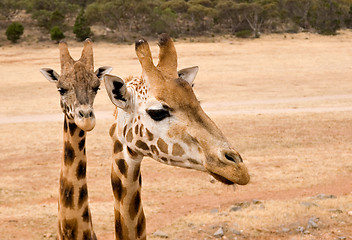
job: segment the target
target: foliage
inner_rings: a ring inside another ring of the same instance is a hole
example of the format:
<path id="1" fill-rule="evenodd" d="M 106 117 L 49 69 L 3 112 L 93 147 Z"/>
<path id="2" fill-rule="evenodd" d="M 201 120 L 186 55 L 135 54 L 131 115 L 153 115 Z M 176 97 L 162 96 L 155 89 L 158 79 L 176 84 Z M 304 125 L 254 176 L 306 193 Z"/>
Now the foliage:
<path id="1" fill-rule="evenodd" d="M 174 36 L 212 35 L 216 33 L 225 34 L 242 35 L 244 30 L 251 30 L 254 37 L 260 37 L 261 32 L 271 32 L 310 31 L 325 34 L 335 34 L 341 28 L 352 28 L 352 0 L 51 0 L 0 0 L 0 24 L 7 25 L 10 20 L 23 9 L 30 13 L 36 24 L 46 32 L 57 26 L 61 29 L 68 29 L 73 28 L 78 40 L 84 39 L 92 34 L 89 26 L 98 25 L 110 32 L 115 32 L 120 36 L 127 35 L 131 36 L 144 35 L 154 36 L 161 32 L 167 32 Z M 73 27 L 75 16 L 78 16 Z"/>
<path id="2" fill-rule="evenodd" d="M 37 11 L 31 16 L 37 21 L 37 25 L 47 30 L 48 31 L 54 26 L 56 26 L 63 27 L 65 19 L 65 17 L 62 13 L 57 10 L 53 11 L 53 12 L 46 10 L 42 9 L 42 10 Z"/>
<path id="3" fill-rule="evenodd" d="M 346 15 L 348 15 L 350 8 L 351 4 L 347 5 L 344 1 L 338 0 L 320 0 L 319 2 L 315 2 L 313 6 L 313 12 L 311 21 L 314 28 L 318 30 L 319 33 L 328 35 L 332 35 L 336 34 L 336 31 L 341 28 L 344 23 L 344 19 Z"/>
<path id="4" fill-rule="evenodd" d="M 56 41 L 58 43 L 61 39 L 65 38 L 65 36 L 63 32 L 60 28 L 59 26 L 55 26 L 51 28 L 50 33 L 51 39 Z"/>
<path id="5" fill-rule="evenodd" d="M 243 30 L 236 32 L 235 36 L 239 38 L 248 38 L 252 36 L 252 31 L 250 30 Z"/>
<path id="6" fill-rule="evenodd" d="M 0 16 L 6 17 L 5 18 L 6 20 L 10 20 L 21 8 L 19 2 L 14 0 L 1 0 L 0 3 Z"/>
<path id="7" fill-rule="evenodd" d="M 83 41 L 87 38 L 88 38 L 92 35 L 91 30 L 85 17 L 83 8 L 81 10 L 76 19 L 75 22 L 73 30 L 73 32 L 76 36 L 76 37 L 79 41 Z"/>
<path id="8" fill-rule="evenodd" d="M 12 22 L 8 27 L 6 31 L 7 39 L 11 41 L 12 43 L 16 43 L 20 38 L 24 31 L 24 28 L 22 24 L 18 22 Z"/>

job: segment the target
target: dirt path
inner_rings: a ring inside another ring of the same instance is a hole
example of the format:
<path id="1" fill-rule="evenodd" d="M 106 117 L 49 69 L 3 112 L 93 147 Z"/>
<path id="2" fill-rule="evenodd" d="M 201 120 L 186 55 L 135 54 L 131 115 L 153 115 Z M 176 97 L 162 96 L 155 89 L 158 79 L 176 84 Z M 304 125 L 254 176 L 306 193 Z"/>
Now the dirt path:
<path id="1" fill-rule="evenodd" d="M 275 108 L 261 108 L 260 105 L 272 105 L 279 104 L 316 102 L 320 101 L 339 100 L 352 100 L 352 94 L 344 94 L 342 95 L 333 95 L 290 98 L 271 99 L 261 100 L 254 100 L 238 102 L 233 101 L 221 102 L 207 102 L 202 105 L 204 109 L 210 116 L 223 115 L 246 115 L 269 114 L 283 114 L 306 113 L 342 112 L 352 111 L 352 107 L 350 106 L 303 107 Z M 20 123 L 39 122 L 53 122 L 62 120 L 62 113 L 57 114 L 44 114 L 28 115 L 6 116 L 0 116 L 0 124 Z M 96 111 L 96 115 L 98 119 L 112 119 L 112 111 Z M 246 106 L 251 106 L 251 109 L 228 109 L 232 107 L 244 107 Z M 225 108 L 227 109 L 220 109 Z"/>

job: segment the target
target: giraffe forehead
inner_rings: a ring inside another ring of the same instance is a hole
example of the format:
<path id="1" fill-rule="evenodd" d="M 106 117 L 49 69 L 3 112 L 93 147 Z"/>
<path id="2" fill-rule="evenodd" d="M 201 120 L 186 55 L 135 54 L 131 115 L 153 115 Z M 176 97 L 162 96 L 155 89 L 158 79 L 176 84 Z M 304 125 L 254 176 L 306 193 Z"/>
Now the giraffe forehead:
<path id="1" fill-rule="evenodd" d="M 165 81 L 165 83 L 161 85 L 156 86 L 153 92 L 156 99 L 167 104 L 171 108 L 175 110 L 194 111 L 198 111 L 200 105 L 190 85 L 185 81 L 181 79 L 177 79 L 175 80 Z"/>
<path id="2" fill-rule="evenodd" d="M 58 83 L 58 87 L 71 88 L 81 89 L 85 89 L 89 86 L 95 87 L 99 87 L 100 86 L 100 82 L 98 78 L 95 74 L 88 70 L 86 68 L 82 63 L 76 61 L 75 66 L 77 65 L 80 67 L 74 67 L 70 68 L 70 70 L 65 72 L 59 79 Z"/>

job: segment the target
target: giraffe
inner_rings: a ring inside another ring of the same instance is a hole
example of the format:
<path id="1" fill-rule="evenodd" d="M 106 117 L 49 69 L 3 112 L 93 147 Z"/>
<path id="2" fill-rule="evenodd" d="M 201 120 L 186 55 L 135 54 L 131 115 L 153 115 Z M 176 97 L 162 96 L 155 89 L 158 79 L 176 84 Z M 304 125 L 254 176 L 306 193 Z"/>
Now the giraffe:
<path id="1" fill-rule="evenodd" d="M 86 176 L 86 168 L 87 162 L 85 142 L 86 143 L 86 133 L 95 127 L 95 117 L 93 109 L 93 102 L 99 88 L 102 77 L 105 73 L 109 73 L 112 69 L 111 67 L 100 67 L 94 73 L 92 41 L 88 38 L 85 42 L 81 57 L 78 61 L 73 60 L 69 53 L 67 45 L 64 41 L 59 43 L 61 69 L 61 75 L 49 68 L 43 68 L 40 70 L 49 81 L 55 83 L 58 90 L 61 96 L 60 102 L 64 117 L 63 135 L 64 145 L 60 174 L 58 209 L 58 225 L 57 236 L 59 240 L 88 239 L 92 240 L 96 238 L 93 228 L 90 210 L 88 203 L 88 192 Z"/>
<path id="2" fill-rule="evenodd" d="M 111 180 L 114 198 L 115 230 L 115 239 L 146 239 L 146 221 L 141 200 L 141 188 L 142 182 L 140 168 L 143 157 L 147 156 L 165 164 L 207 172 L 219 181 L 229 185 L 234 184 L 246 185 L 249 181 L 250 177 L 239 153 L 235 151 L 215 124 L 203 111 L 192 89 L 193 81 L 198 71 L 198 67 L 187 68 L 177 72 L 177 53 L 172 39 L 166 34 L 161 34 L 158 43 L 160 49 L 158 66 L 154 66 L 148 42 L 144 39 L 137 40 L 135 46 L 136 53 L 142 68 L 142 77 L 130 77 L 125 80 L 117 76 L 106 74 L 104 80 L 106 89 L 112 103 L 117 107 L 116 120 L 112 125 L 109 132 L 113 142 L 113 158 L 111 174 Z"/>

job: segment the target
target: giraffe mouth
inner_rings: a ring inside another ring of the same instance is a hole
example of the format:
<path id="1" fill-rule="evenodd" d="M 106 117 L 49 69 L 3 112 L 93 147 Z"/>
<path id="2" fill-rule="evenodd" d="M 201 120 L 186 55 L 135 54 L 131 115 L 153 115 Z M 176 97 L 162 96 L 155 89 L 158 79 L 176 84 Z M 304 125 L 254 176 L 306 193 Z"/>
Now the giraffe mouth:
<path id="1" fill-rule="evenodd" d="M 235 183 L 231 181 L 224 177 L 212 172 L 209 172 L 215 179 L 227 185 L 231 185 L 235 184 Z"/>

